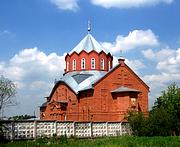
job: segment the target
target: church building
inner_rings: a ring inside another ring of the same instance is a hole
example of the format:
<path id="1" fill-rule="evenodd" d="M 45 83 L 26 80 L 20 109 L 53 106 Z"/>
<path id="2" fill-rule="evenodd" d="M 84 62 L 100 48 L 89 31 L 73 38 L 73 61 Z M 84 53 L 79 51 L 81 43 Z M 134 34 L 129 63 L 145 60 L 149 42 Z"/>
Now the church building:
<path id="1" fill-rule="evenodd" d="M 126 115 L 129 110 L 133 110 L 140 111 L 144 113 L 148 113 L 148 98 L 149 88 L 143 80 L 126 64 L 125 59 L 121 57 L 118 61 L 119 63 L 115 66 L 113 66 L 113 57 L 110 53 L 103 50 L 103 48 L 95 39 L 90 33 L 90 28 L 88 28 L 88 33 L 73 50 L 68 53 L 65 58 L 66 65 L 63 76 L 55 82 L 54 86 L 47 98 L 46 102 L 41 105 L 40 110 L 40 120 L 49 120 L 72 121 L 124 121 Z"/>

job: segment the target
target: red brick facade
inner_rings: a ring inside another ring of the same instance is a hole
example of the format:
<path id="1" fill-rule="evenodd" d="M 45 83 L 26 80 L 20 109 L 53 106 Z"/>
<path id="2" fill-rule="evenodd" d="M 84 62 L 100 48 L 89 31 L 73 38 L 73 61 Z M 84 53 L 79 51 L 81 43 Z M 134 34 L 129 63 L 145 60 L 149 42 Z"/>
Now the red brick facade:
<path id="1" fill-rule="evenodd" d="M 112 64 L 113 58 L 110 53 L 106 55 L 107 54 L 103 51 L 102 51 L 99 53 L 95 52 L 97 51 L 92 50 L 91 52 L 87 53 L 86 51 L 82 50 L 79 54 L 75 52 L 74 51 L 71 55 L 67 54 L 65 58 L 66 64 L 66 66 L 65 73 L 70 72 L 76 70 L 76 71 L 87 70 L 91 70 L 108 71 L 112 68 Z M 81 63 L 82 59 L 85 59 L 85 63 L 86 63 L 85 69 L 82 69 L 81 67 Z M 95 61 L 95 68 L 92 69 L 91 64 L 91 59 L 94 59 Z M 101 68 L 100 63 L 103 58 L 104 62 L 104 69 Z M 73 69 L 73 60 L 77 61 L 76 62 L 76 69 Z"/>
<path id="2" fill-rule="evenodd" d="M 121 63 L 109 72 L 102 78 L 94 84 L 94 89 L 87 90 L 80 93 L 78 95 L 73 92 L 73 90 L 64 83 L 57 83 L 53 90 L 51 95 L 48 99 L 48 103 L 46 107 L 41 107 L 41 119 L 50 120 L 62 120 L 85 121 L 122 121 L 127 113 L 128 110 L 132 109 L 136 109 L 137 111 L 141 111 L 146 113 L 148 110 L 148 96 L 149 88 L 130 68 L 125 64 L 121 60 Z M 112 90 L 116 89 L 121 86 L 124 86 L 130 88 L 136 89 L 140 91 L 140 93 L 130 92 L 115 93 L 111 93 Z M 133 101 L 135 97 L 136 101 L 134 103 Z"/>
<path id="3" fill-rule="evenodd" d="M 147 114 L 148 110 L 148 96 L 149 88 L 129 67 L 125 64 L 124 59 L 119 59 L 119 64 L 112 69 L 112 64 L 113 58 L 110 53 L 105 53 L 103 50 L 98 52 L 92 48 L 92 51 L 88 52 L 82 49 L 83 50 L 78 53 L 75 51 L 70 54 L 67 54 L 65 58 L 66 66 L 65 72 L 62 79 L 56 82 L 53 88 L 49 97 L 47 97 L 47 101 L 40 108 L 40 118 L 43 120 L 51 120 L 84 121 L 122 121 L 127 114 L 128 110 L 134 110 L 141 111 Z M 91 42 L 95 40 L 89 35 L 84 39 L 87 39 L 86 44 L 89 38 L 88 46 L 89 48 L 89 43 L 93 48 L 94 46 Z M 102 72 L 105 74 L 98 77 Z M 93 76 L 92 71 L 95 71 Z M 97 45 L 96 41 L 94 45 Z M 84 61 L 82 66 L 82 60 Z M 93 65 L 91 64 L 93 59 Z M 126 89 L 124 91 L 121 89 Z M 83 71 L 87 71 L 86 73 Z"/>

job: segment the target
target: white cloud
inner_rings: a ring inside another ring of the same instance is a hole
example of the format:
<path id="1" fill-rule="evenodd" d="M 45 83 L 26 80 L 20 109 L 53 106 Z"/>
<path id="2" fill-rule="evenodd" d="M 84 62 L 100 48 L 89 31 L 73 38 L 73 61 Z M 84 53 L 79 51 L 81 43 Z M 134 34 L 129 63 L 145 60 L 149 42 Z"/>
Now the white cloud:
<path id="1" fill-rule="evenodd" d="M 79 0 L 50 0 L 51 3 L 55 4 L 58 8 L 59 9 L 64 10 L 68 10 L 77 11 L 79 8 L 77 1 Z"/>
<path id="2" fill-rule="evenodd" d="M 170 4 L 175 0 L 91 0 L 91 3 L 95 5 L 101 6 L 105 8 L 113 8 L 111 7 L 120 8 L 130 8 L 135 7 L 135 8 L 147 6 L 153 6 L 161 3 Z"/>
<path id="3" fill-rule="evenodd" d="M 132 69 L 134 70 L 132 71 L 136 71 L 134 72 L 139 73 L 139 70 L 146 67 L 143 62 L 137 59 L 135 60 L 130 60 L 126 59 L 126 62 L 128 66 Z"/>
<path id="4" fill-rule="evenodd" d="M 176 51 L 175 52 L 174 49 L 166 59 L 165 57 L 164 60 L 160 61 L 157 65 L 157 69 L 164 72 L 174 73 L 172 74 L 180 73 L 180 48 Z M 174 51 L 174 53 L 173 55 L 173 51 Z"/>
<path id="5" fill-rule="evenodd" d="M 155 85 L 161 84 L 160 85 L 166 84 L 170 82 L 173 82 L 180 81 L 180 73 L 172 73 L 174 74 L 168 73 L 163 72 L 159 74 L 145 75 L 144 77 L 145 81 L 146 81 L 151 85 L 153 85 L 150 87 L 154 87 L 157 88 Z"/>
<path id="6" fill-rule="evenodd" d="M 11 109 L 15 112 L 9 111 L 7 112 L 9 113 L 28 113 L 28 111 L 25 111 L 25 106 L 28 105 L 28 110 L 35 110 L 35 108 L 38 113 L 38 106 L 40 106 L 43 102 L 44 101 L 43 97 L 49 95 L 52 87 L 54 83 L 55 78 L 59 78 L 63 73 L 64 72 L 65 64 L 64 60 L 65 54 L 63 56 L 59 56 L 55 53 L 52 53 L 48 55 L 41 51 L 36 47 L 35 48 L 25 49 L 24 49 L 17 54 L 12 58 L 10 59 L 9 63 L 6 63 L 0 62 L 0 70 L 3 75 L 8 78 L 12 80 L 16 83 L 18 89 L 18 93 L 17 100 L 20 104 L 21 105 L 17 107 L 21 107 L 21 112 L 20 111 L 13 108 Z"/>
<path id="7" fill-rule="evenodd" d="M 155 101 L 157 97 L 158 98 L 161 94 L 161 91 L 165 90 L 168 86 L 174 82 L 178 85 L 180 86 L 180 73 L 174 73 L 162 72 L 158 74 L 145 75 L 143 78 L 143 80 L 147 83 L 150 88 L 149 106 L 151 107 Z"/>
<path id="8" fill-rule="evenodd" d="M 7 76 L 19 81 L 22 80 L 26 79 L 27 77 L 32 79 L 33 80 L 42 79 L 46 79 L 46 78 L 55 76 L 55 78 L 58 74 L 63 72 L 64 68 L 64 56 L 66 55 L 60 56 L 59 57 L 56 53 L 52 53 L 48 55 L 47 56 L 44 52 L 37 50 L 39 49 L 35 47 L 35 48 L 28 49 L 24 49 L 13 57 L 14 58 L 10 59 L 10 63 L 6 70 L 6 72 Z"/>
<path id="9" fill-rule="evenodd" d="M 133 60 L 125 59 L 125 62 L 132 70 L 138 74 L 140 69 L 145 68 L 146 67 L 142 61 L 137 59 Z M 113 59 L 113 66 L 116 66 L 118 63 L 118 57 L 114 56 Z"/>
<path id="10" fill-rule="evenodd" d="M 155 58 L 155 55 L 152 49 L 148 49 L 146 50 L 142 50 L 142 54 L 143 52 L 144 57 L 151 60 Z"/>
<path id="11" fill-rule="evenodd" d="M 51 88 L 52 88 L 53 84 L 54 83 L 50 82 L 52 83 L 46 82 L 46 80 L 42 81 L 32 81 L 31 86 L 30 84 L 30 89 L 33 90 L 39 90 L 37 91 L 42 90 L 46 90 L 47 86 L 49 90 Z M 49 91 L 49 92 L 50 92 L 51 91 Z"/>
<path id="12" fill-rule="evenodd" d="M 147 58 L 152 60 L 156 62 L 156 66 L 157 74 L 152 73 L 151 75 L 144 75 L 144 78 L 143 78 L 150 87 L 151 93 L 151 97 L 153 97 L 150 102 L 154 101 L 160 94 L 161 91 L 166 89 L 168 85 L 172 83 L 172 82 L 176 82 L 177 85 L 180 85 L 180 48 L 176 50 L 175 50 L 167 48 L 166 49 L 162 49 L 156 52 L 152 51 L 154 50 L 149 50 L 143 51 L 144 56 Z M 149 58 L 148 54 L 149 55 L 153 55 L 152 58 Z M 152 106 L 152 103 L 151 104 Z"/>
<path id="13" fill-rule="evenodd" d="M 0 62 L 0 73 L 3 73 L 4 65 L 4 63 L 2 62 Z"/>
<path id="14" fill-rule="evenodd" d="M 143 53 L 144 57 L 150 60 L 161 61 L 166 60 L 172 57 L 176 54 L 176 50 L 171 49 L 168 47 L 161 49 L 157 51 L 153 51 L 152 49 L 142 50 L 142 55 Z"/>
<path id="15" fill-rule="evenodd" d="M 115 42 L 111 43 L 112 42 L 103 42 L 101 43 L 104 48 L 108 51 L 114 53 L 120 52 L 120 50 L 126 51 L 129 50 L 134 49 L 138 49 L 147 46 L 157 46 L 159 44 L 158 39 L 158 37 L 149 29 L 147 30 L 135 30 L 129 33 L 128 36 L 124 36 L 120 35 L 117 36 Z"/>

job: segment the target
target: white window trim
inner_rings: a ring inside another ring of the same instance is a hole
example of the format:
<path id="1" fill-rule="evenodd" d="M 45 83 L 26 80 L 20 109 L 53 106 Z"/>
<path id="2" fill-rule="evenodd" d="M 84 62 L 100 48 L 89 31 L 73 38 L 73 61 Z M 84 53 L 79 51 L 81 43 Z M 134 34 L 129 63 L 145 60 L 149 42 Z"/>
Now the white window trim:
<path id="1" fill-rule="evenodd" d="M 111 63 L 112 62 L 108 61 L 108 70 L 112 69 L 111 68 Z"/>
<path id="2" fill-rule="evenodd" d="M 95 58 L 91 58 L 91 69 L 95 69 Z M 93 64 L 93 60 L 94 62 L 94 67 L 92 66 Z"/>
<path id="3" fill-rule="evenodd" d="M 73 66 L 73 70 L 76 70 L 76 60 L 74 59 L 72 65 L 73 63 L 72 68 Z"/>
<path id="4" fill-rule="evenodd" d="M 81 61 L 81 69 L 85 69 L 85 58 L 82 58 Z M 83 65 L 83 61 L 84 63 L 84 68 Z"/>
<path id="5" fill-rule="evenodd" d="M 100 67 L 103 71 L 104 69 L 104 61 L 103 57 L 100 61 Z"/>
<path id="6" fill-rule="evenodd" d="M 67 73 L 69 70 L 69 62 L 67 62 Z"/>

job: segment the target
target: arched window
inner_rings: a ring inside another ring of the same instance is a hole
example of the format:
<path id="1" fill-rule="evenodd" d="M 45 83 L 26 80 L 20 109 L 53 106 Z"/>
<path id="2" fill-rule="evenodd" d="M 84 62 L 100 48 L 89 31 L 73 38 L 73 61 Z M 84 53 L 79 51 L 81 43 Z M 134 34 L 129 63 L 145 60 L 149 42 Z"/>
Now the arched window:
<path id="1" fill-rule="evenodd" d="M 83 59 L 85 58 L 81 59 L 81 69 L 85 69 L 85 59 Z"/>
<path id="2" fill-rule="evenodd" d="M 74 58 L 73 62 L 73 66 L 72 64 L 73 70 L 76 70 L 76 60 Z"/>
<path id="3" fill-rule="evenodd" d="M 111 68 L 111 61 L 108 61 L 108 70 L 112 69 Z"/>
<path id="4" fill-rule="evenodd" d="M 91 60 L 91 69 L 95 69 L 95 59 L 93 57 Z"/>
<path id="5" fill-rule="evenodd" d="M 68 73 L 69 69 L 69 62 L 65 63 L 68 65 L 66 65 L 67 69 L 66 69 Z"/>
<path id="6" fill-rule="evenodd" d="M 104 69 L 104 61 L 103 57 L 100 61 L 100 67 L 103 71 Z"/>

